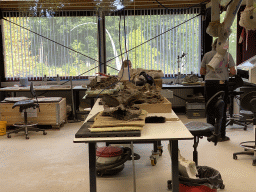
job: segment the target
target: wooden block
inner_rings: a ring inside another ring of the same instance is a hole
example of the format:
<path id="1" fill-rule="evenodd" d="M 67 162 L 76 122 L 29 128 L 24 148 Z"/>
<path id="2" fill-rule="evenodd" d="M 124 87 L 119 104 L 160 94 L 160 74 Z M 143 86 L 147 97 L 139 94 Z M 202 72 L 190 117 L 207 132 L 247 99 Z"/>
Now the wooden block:
<path id="1" fill-rule="evenodd" d="M 149 113 L 171 113 L 172 111 L 172 105 L 170 101 L 168 99 L 164 98 L 165 99 L 164 103 L 148 104 L 149 103 L 138 104 L 139 108 L 145 110 Z"/>
<path id="2" fill-rule="evenodd" d="M 144 110 L 142 110 L 142 114 L 138 117 L 142 120 L 133 120 L 129 121 L 119 120 L 109 116 L 102 116 L 102 112 L 101 112 L 95 117 L 94 122 L 92 126 L 92 128 L 95 127 L 99 128 L 100 127 L 113 127 L 130 126 L 143 127 L 145 124 L 145 119 L 147 115 L 147 112 Z"/>
<path id="3" fill-rule="evenodd" d="M 44 103 L 39 103 L 40 108 L 40 112 L 39 112 L 38 108 L 33 110 L 32 108 L 32 114 L 28 114 L 28 121 L 30 121 L 34 123 L 38 123 L 40 125 L 50 125 L 59 126 L 65 122 L 66 120 L 66 98 L 62 98 L 62 100 L 58 102 Z M 12 109 L 12 107 L 14 103 L 0 103 L 0 120 L 3 121 L 7 121 L 7 126 L 10 126 L 18 122 L 23 122 L 24 118 L 21 112 L 19 112 L 19 107 Z"/>
<path id="4" fill-rule="evenodd" d="M 154 79 L 155 84 L 159 87 L 162 88 L 162 79 Z"/>

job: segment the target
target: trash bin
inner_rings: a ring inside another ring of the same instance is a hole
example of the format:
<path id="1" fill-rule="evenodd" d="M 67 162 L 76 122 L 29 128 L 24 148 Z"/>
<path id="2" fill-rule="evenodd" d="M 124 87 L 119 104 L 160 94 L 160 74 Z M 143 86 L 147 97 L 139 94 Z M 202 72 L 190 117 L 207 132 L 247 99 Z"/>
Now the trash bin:
<path id="1" fill-rule="evenodd" d="M 179 184 L 180 190 L 178 191 L 183 192 L 191 192 L 196 190 L 198 192 L 217 192 L 217 189 L 224 189 L 225 187 L 225 185 L 223 183 L 220 172 L 210 167 L 206 166 L 197 166 L 198 173 L 198 177 L 200 178 L 195 179 L 179 176 L 179 178 L 180 186 Z M 172 189 L 172 185 L 171 181 L 168 181 L 168 189 Z"/>

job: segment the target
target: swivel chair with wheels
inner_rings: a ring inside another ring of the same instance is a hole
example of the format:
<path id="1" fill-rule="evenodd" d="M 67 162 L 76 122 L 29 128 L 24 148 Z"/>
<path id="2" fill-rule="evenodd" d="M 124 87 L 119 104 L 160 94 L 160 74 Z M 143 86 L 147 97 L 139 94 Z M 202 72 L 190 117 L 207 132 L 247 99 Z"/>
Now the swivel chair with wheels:
<path id="1" fill-rule="evenodd" d="M 19 127 L 19 129 L 15 129 L 15 130 L 8 133 L 7 132 L 7 137 L 10 138 L 11 138 L 11 135 L 9 134 L 16 133 L 17 133 L 21 131 L 25 131 L 26 139 L 29 139 L 28 135 L 28 131 L 34 131 L 38 132 L 39 131 L 43 131 L 43 135 L 46 135 L 47 133 L 45 130 L 37 128 L 36 127 L 37 124 L 36 123 L 32 123 L 28 122 L 27 109 L 30 108 L 38 108 L 40 113 L 40 110 L 36 94 L 34 89 L 33 88 L 33 84 L 32 81 L 30 87 L 30 91 L 32 95 L 32 96 L 36 98 L 36 104 L 35 101 L 30 99 L 31 100 L 26 100 L 15 102 L 12 108 L 14 109 L 16 107 L 20 107 L 19 110 L 20 112 L 24 111 L 24 122 L 22 122 L 16 123 L 12 126 Z"/>
<path id="2" fill-rule="evenodd" d="M 209 137 L 206 139 L 210 142 L 214 142 L 215 145 L 217 145 L 218 140 L 220 136 L 220 131 L 222 120 L 224 110 L 224 106 L 225 104 L 223 99 L 224 97 L 224 91 L 220 91 L 210 98 L 206 105 L 206 113 L 210 115 L 214 115 L 216 117 L 215 120 L 215 124 L 213 125 L 208 123 L 200 122 L 193 121 L 186 124 L 185 125 L 194 137 L 194 142 L 193 149 L 194 147 L 193 156 L 193 160 L 198 166 L 198 154 L 197 149 L 199 141 L 199 139 L 205 137 L 203 136 Z"/>
<path id="3" fill-rule="evenodd" d="M 233 159 L 237 160 L 237 155 L 254 155 L 253 161 L 251 165 L 256 166 L 256 91 L 252 91 L 244 96 L 241 102 L 241 105 L 243 109 L 250 111 L 253 113 L 253 117 L 251 120 L 252 123 L 253 121 L 253 127 L 255 136 L 255 140 L 253 141 L 249 141 L 241 142 L 240 144 L 241 148 L 242 146 L 246 151 L 241 152 L 233 153 Z"/>

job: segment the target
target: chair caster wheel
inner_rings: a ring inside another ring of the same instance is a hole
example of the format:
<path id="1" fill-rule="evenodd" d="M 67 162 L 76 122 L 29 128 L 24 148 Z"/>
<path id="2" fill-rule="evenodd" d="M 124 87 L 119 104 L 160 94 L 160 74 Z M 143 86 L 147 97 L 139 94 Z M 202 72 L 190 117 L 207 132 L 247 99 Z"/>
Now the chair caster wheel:
<path id="1" fill-rule="evenodd" d="M 43 132 L 43 135 L 47 135 L 47 132 Z"/>
<path id="2" fill-rule="evenodd" d="M 256 159 L 254 159 L 252 165 L 255 166 L 256 166 Z"/>
<path id="3" fill-rule="evenodd" d="M 167 187 L 170 191 L 172 188 L 172 182 L 173 181 L 169 180 L 167 182 Z"/>
<path id="4" fill-rule="evenodd" d="M 151 159 L 151 165 L 154 166 L 158 163 L 157 162 L 156 158 L 152 158 L 154 159 Z"/>
<path id="5" fill-rule="evenodd" d="M 223 183 L 220 187 L 220 189 L 225 189 L 225 185 Z"/>
<path id="6" fill-rule="evenodd" d="M 7 135 L 7 138 L 11 138 L 11 135 Z"/>
<path id="7" fill-rule="evenodd" d="M 237 160 L 237 155 L 233 155 L 233 159 L 236 160 Z"/>
<path id="8" fill-rule="evenodd" d="M 163 149 L 160 149 L 160 153 L 159 156 L 162 156 L 163 152 Z"/>
<path id="9" fill-rule="evenodd" d="M 98 175 L 96 176 L 102 177 L 103 176 L 103 172 L 99 171 L 98 170 L 96 174 Z"/>
<path id="10" fill-rule="evenodd" d="M 28 135 L 27 137 L 26 135 L 26 139 L 29 139 Z"/>

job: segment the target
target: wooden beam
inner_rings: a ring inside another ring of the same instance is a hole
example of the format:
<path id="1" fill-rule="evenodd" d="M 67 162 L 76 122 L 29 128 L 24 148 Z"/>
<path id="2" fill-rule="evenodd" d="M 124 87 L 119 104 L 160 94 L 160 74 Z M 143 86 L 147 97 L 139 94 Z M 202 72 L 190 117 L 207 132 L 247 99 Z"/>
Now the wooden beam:
<path id="1" fill-rule="evenodd" d="M 124 8 L 127 9 L 142 9 L 159 8 L 163 8 L 163 6 L 169 8 L 180 8 L 189 7 L 200 4 L 200 3 L 206 1 L 204 0 L 158 0 L 158 2 L 155 0 L 135 0 L 130 4 L 129 4 Z M 59 10 L 93 10 L 97 8 L 97 2 L 93 0 L 85 1 L 87 2 L 80 0 L 63 0 L 62 2 L 64 6 L 64 7 Z M 2 1 L 1 0 L 0 5 L 2 11 L 18 11 L 22 9 L 27 9 L 33 5 L 34 1 Z M 106 8 L 110 5 L 109 1 L 105 1 L 107 2 L 101 2 L 100 6 L 104 8 Z M 45 7 L 49 7 L 53 5 L 47 1 L 45 3 L 39 3 Z"/>

